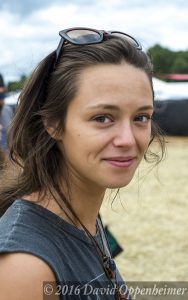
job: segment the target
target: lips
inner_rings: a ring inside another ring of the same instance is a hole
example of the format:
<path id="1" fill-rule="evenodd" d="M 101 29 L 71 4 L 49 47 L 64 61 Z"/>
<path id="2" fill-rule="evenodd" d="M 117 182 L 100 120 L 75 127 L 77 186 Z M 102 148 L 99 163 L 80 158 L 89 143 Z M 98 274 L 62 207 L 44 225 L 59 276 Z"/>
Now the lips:
<path id="1" fill-rule="evenodd" d="M 130 156 L 126 157 L 112 157 L 103 159 L 104 161 L 113 166 L 116 167 L 122 168 L 126 168 L 130 167 L 133 163 L 136 157 L 134 156 Z"/>

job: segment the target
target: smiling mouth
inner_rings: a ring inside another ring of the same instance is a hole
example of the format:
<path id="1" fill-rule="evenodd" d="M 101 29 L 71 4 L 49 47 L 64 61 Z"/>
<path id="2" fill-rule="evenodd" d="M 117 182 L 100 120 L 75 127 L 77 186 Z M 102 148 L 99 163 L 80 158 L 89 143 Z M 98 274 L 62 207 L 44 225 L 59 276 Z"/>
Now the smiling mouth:
<path id="1" fill-rule="evenodd" d="M 126 168 L 130 167 L 133 163 L 135 159 L 135 157 L 125 157 L 127 158 L 119 157 L 113 157 L 115 158 L 110 158 L 104 159 L 104 161 L 111 165 L 115 167 L 122 168 Z"/>

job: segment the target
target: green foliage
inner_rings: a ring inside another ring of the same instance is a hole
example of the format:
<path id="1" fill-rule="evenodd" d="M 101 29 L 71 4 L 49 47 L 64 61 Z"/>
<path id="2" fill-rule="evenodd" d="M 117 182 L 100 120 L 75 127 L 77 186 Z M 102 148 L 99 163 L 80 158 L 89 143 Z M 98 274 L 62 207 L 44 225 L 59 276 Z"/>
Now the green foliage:
<path id="1" fill-rule="evenodd" d="M 17 91 L 22 89 L 26 80 L 27 79 L 25 75 L 22 75 L 19 81 L 15 81 L 9 82 L 7 86 L 8 92 L 12 92 Z"/>
<path id="2" fill-rule="evenodd" d="M 158 44 L 157 44 L 150 48 L 149 48 L 148 52 L 152 60 L 152 61 L 154 68 L 154 74 L 158 75 L 159 74 L 166 74 L 173 73 L 188 74 L 188 51 L 173 51 L 163 47 Z"/>
<path id="3" fill-rule="evenodd" d="M 182 56 L 179 56 L 179 58 L 178 56 L 171 67 L 171 72 L 174 73 L 188 73 L 188 67 L 186 59 Z"/>

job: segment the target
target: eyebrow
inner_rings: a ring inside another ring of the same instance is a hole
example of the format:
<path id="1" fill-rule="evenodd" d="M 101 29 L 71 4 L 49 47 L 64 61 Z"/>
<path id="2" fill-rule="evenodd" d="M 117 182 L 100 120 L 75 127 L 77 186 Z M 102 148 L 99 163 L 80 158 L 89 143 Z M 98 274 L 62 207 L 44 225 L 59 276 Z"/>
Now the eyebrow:
<path id="1" fill-rule="evenodd" d="M 98 104 L 96 105 L 91 106 L 88 108 L 93 109 L 103 108 L 102 109 L 114 110 L 118 111 L 121 110 L 118 106 L 114 105 L 106 104 Z M 146 106 L 142 106 L 138 108 L 138 111 L 147 110 L 152 110 L 155 108 L 151 105 L 144 105 Z"/>

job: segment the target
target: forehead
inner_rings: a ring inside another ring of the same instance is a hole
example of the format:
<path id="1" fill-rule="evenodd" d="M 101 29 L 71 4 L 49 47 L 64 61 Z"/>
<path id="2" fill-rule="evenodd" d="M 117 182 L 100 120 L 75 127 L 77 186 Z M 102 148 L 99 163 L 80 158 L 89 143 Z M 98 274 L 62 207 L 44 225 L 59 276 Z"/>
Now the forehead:
<path id="1" fill-rule="evenodd" d="M 117 65 L 107 64 L 100 65 L 86 68 L 87 69 L 83 70 L 80 76 L 80 87 L 84 87 L 85 88 L 88 84 L 92 84 L 93 86 L 97 85 L 97 87 L 101 89 L 106 88 L 112 88 L 115 86 L 119 87 L 122 86 L 122 87 L 126 85 L 128 89 L 129 85 L 129 84 L 137 86 L 142 85 L 142 87 L 144 86 L 152 88 L 148 77 L 146 73 L 142 70 L 131 65 L 126 63 L 122 63 Z"/>
<path id="2" fill-rule="evenodd" d="M 76 99 L 81 103 L 86 106 L 89 102 L 98 101 L 100 102 L 100 100 L 108 102 L 129 100 L 139 102 L 138 100 L 152 103 L 153 101 L 152 89 L 150 81 L 146 73 L 142 70 L 124 62 L 124 63 L 117 65 L 105 64 L 91 67 L 84 69 L 80 75 L 77 96 L 76 94 Z"/>

